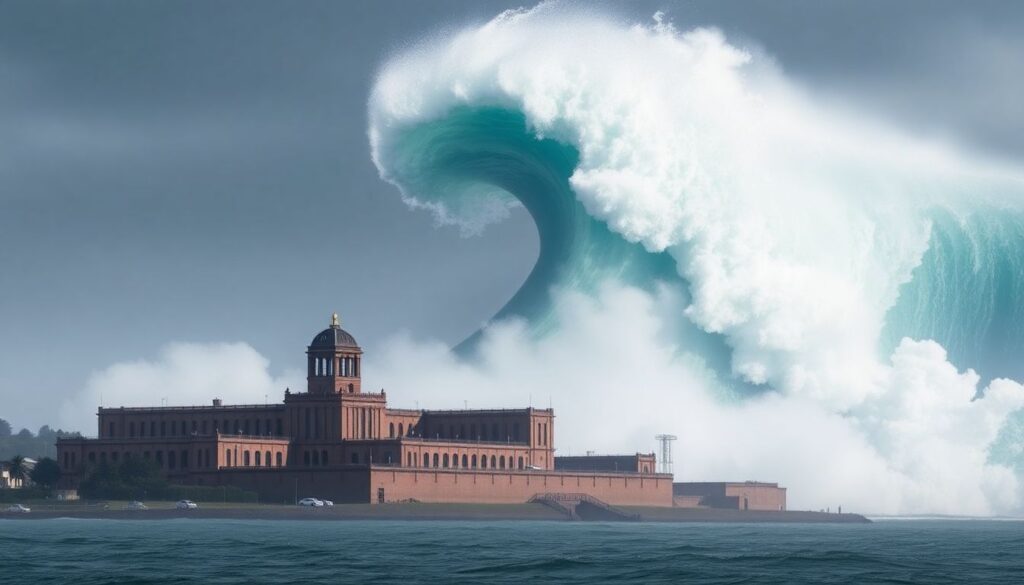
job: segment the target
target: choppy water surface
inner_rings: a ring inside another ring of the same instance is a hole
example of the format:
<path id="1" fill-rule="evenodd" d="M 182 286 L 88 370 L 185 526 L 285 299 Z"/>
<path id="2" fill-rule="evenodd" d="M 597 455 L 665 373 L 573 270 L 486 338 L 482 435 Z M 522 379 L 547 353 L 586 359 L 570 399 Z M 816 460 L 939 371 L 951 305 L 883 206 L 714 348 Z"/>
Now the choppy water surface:
<path id="1" fill-rule="evenodd" d="M 80 585 L 107 583 L 521 583 L 543 581 L 566 583 L 920 583 L 1024 583 L 1024 522 L 899 521 L 860 525 L 778 525 L 614 524 L 522 522 L 353 522 L 181 520 L 159 521 L 66 520 L 0 521 L 0 565 L 7 583 L 73 583 Z"/>

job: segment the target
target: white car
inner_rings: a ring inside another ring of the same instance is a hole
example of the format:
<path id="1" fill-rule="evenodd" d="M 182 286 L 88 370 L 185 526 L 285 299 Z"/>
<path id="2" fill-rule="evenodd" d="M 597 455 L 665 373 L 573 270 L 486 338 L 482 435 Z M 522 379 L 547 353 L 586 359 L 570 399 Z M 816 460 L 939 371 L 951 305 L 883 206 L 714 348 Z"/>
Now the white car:
<path id="1" fill-rule="evenodd" d="M 299 500 L 298 505 L 308 507 L 322 507 L 326 504 L 323 501 L 315 498 L 307 497 Z"/>
<path id="2" fill-rule="evenodd" d="M 178 509 L 187 510 L 198 509 L 198 505 L 190 500 L 182 500 L 177 502 L 176 507 Z"/>
<path id="3" fill-rule="evenodd" d="M 333 507 L 334 505 L 333 501 L 324 499 L 326 500 L 322 500 L 324 506 L 329 507 Z"/>
<path id="4" fill-rule="evenodd" d="M 130 501 L 127 505 L 127 510 L 148 510 L 148 507 L 143 503 L 139 501 Z"/>
<path id="5" fill-rule="evenodd" d="M 23 505 L 19 504 L 15 504 L 10 506 L 6 509 L 6 512 L 11 513 L 30 513 L 31 509 Z"/>

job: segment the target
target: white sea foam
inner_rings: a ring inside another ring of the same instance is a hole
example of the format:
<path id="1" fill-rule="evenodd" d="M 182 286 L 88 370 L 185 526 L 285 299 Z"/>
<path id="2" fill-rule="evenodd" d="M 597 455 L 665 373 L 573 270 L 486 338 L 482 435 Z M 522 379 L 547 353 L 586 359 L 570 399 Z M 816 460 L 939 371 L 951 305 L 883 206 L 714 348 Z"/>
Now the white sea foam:
<path id="1" fill-rule="evenodd" d="M 394 147 L 406 131 L 461 106 L 494 106 L 523 112 L 532 132 L 573 145 L 581 157 L 569 183 L 585 209 L 627 240 L 674 255 L 692 301 L 678 314 L 709 332 L 722 333 L 732 349 L 732 371 L 739 379 L 768 386 L 779 392 L 727 407 L 716 403 L 713 391 L 651 343 L 612 359 L 621 364 L 644 364 L 651 378 L 626 376 L 601 384 L 578 371 L 599 363 L 575 330 L 587 328 L 580 315 L 565 315 L 566 328 L 553 334 L 564 346 L 498 334 L 492 342 L 503 350 L 478 367 L 447 362 L 427 347 L 432 364 L 449 363 L 449 371 L 433 373 L 447 386 L 468 394 L 470 387 L 507 387 L 498 378 L 524 371 L 561 382 L 551 393 L 577 409 L 591 401 L 603 406 L 583 411 L 593 422 L 613 407 L 616 416 L 648 421 L 641 432 L 677 429 L 689 442 L 685 467 L 710 474 L 797 477 L 814 492 L 808 503 L 838 493 L 881 512 L 952 512 L 985 514 L 1022 508 L 1021 482 L 1011 469 L 988 461 L 987 448 L 1010 413 L 1024 405 L 1024 389 L 1012 381 L 996 380 L 977 401 L 978 376 L 952 367 L 938 343 L 905 339 L 891 356 L 879 356 L 879 338 L 886 314 L 927 248 L 931 227 L 926 211 L 938 206 L 963 215 L 985 197 L 1016 213 L 1023 209 L 1021 174 L 943 146 L 921 142 L 847 112 L 829 111 L 779 73 L 771 62 L 730 44 L 715 30 L 678 31 L 658 16 L 652 25 L 628 25 L 554 4 L 503 14 L 488 23 L 430 39 L 391 58 L 381 70 L 369 103 L 371 148 L 382 177 L 399 185 L 407 200 L 475 230 L 502 215 L 473 213 L 508 206 L 502 195 L 478 189 L 472 198 L 412 190 L 392 169 Z M 582 424 L 560 435 L 602 446 L 615 432 Z M 633 413 L 617 399 L 625 392 L 638 399 Z M 409 345 L 403 356 L 413 361 L 420 351 Z M 561 358 L 548 364 L 549 351 Z"/>

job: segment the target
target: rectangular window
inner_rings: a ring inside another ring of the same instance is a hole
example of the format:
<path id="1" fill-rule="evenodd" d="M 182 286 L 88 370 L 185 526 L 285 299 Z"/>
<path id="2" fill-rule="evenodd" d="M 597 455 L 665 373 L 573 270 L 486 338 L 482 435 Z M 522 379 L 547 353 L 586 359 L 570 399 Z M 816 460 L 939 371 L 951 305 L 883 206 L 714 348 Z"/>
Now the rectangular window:
<path id="1" fill-rule="evenodd" d="M 113 422 L 109 422 L 108 427 L 108 436 L 111 437 L 115 436 L 115 423 Z"/>
<path id="2" fill-rule="evenodd" d="M 166 422 L 161 420 L 160 425 L 160 436 L 162 437 L 166 436 Z"/>

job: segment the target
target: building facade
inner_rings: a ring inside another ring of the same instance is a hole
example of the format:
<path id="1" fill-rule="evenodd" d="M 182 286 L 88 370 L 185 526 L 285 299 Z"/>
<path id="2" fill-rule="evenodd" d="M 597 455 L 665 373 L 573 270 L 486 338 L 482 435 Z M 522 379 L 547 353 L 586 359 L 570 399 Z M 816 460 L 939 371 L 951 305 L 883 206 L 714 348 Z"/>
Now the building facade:
<path id="1" fill-rule="evenodd" d="M 725 509 L 769 511 L 786 511 L 786 488 L 774 483 L 748 481 L 744 482 L 686 482 L 674 483 L 673 494 L 674 505 L 678 507 L 700 507 Z"/>
<path id="2" fill-rule="evenodd" d="M 427 501 L 520 502 L 552 489 L 571 489 L 623 503 L 672 505 L 671 476 L 654 474 L 654 457 L 615 469 L 584 469 L 558 465 L 554 452 L 554 414 L 551 409 L 419 410 L 388 408 L 386 393 L 364 392 L 361 386 L 362 351 L 353 336 L 341 328 L 335 315 L 330 326 L 316 335 L 307 349 L 307 387 L 305 392 L 285 391 L 283 403 L 262 405 L 226 405 L 214 398 L 209 406 L 126 408 L 99 408 L 97 438 L 67 438 L 58 440 L 58 461 L 63 471 L 62 487 L 75 488 L 94 465 L 134 456 L 153 461 L 174 484 L 231 485 L 259 492 L 264 498 L 285 500 L 302 490 L 343 502 Z"/>

